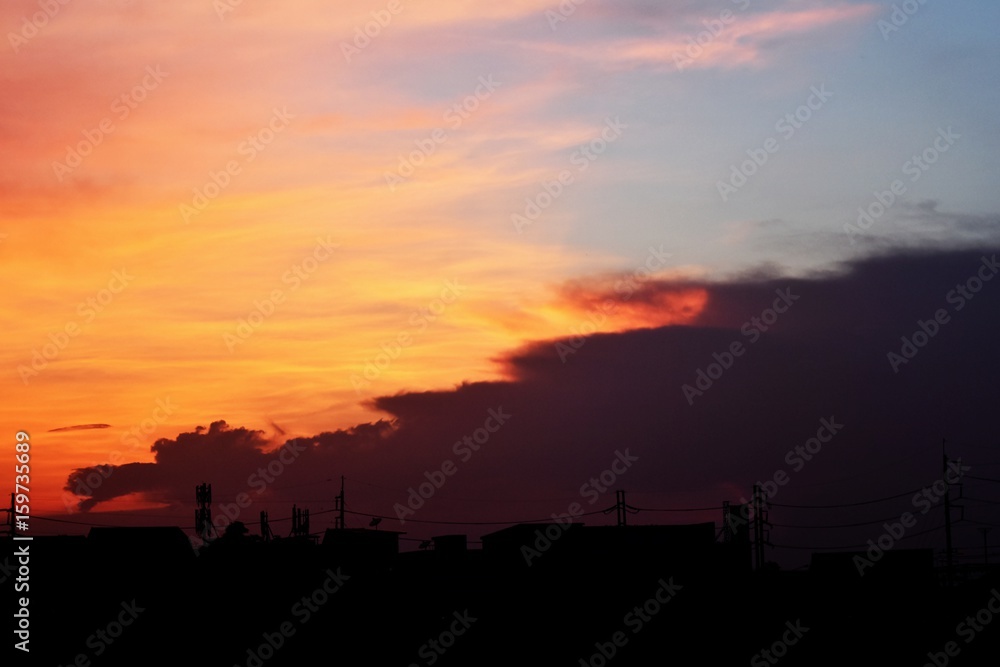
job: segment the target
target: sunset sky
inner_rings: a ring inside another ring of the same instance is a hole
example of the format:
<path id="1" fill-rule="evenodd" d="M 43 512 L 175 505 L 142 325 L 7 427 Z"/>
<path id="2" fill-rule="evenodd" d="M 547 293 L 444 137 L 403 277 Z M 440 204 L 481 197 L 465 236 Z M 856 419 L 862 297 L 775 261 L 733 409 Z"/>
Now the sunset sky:
<path id="1" fill-rule="evenodd" d="M 3 3 L 0 217 L 1 430 L 32 434 L 32 511 L 75 520 L 116 523 L 113 509 L 190 523 L 195 484 L 213 482 L 218 502 L 246 490 L 246 477 L 287 439 L 302 438 L 314 449 L 262 494 L 239 520 L 255 521 L 260 508 L 284 517 L 294 500 L 329 510 L 339 475 L 347 475 L 356 511 L 386 515 L 447 458 L 460 462 L 458 473 L 414 519 L 538 518 L 565 511 L 581 485 L 628 447 L 643 458 L 642 473 L 621 481 L 650 507 L 696 507 L 740 499 L 831 415 L 857 418 L 830 464 L 804 471 L 797 492 L 856 473 L 861 461 L 904 465 L 851 488 L 811 489 L 830 502 L 901 492 L 934 482 L 943 436 L 982 466 L 1000 461 L 995 442 L 982 442 L 995 401 L 997 282 L 959 311 L 946 296 L 1000 246 L 999 6 L 996 2 L 704 1 L 514 0 L 494 6 L 462 0 L 341 2 L 13 0 Z M 747 356 L 691 405 L 681 388 L 733 340 L 746 342 Z M 954 315 L 930 346 L 900 369 L 885 356 L 938 307 Z M 827 300 L 796 302 L 758 345 L 740 329 L 791 285 Z M 500 406 L 515 416 L 466 464 L 451 449 Z M 154 463 L 114 471 L 89 502 L 64 490 L 73 471 L 98 464 Z M 727 417 L 753 413 L 753 446 L 728 441 Z M 719 520 L 717 514 L 639 516 L 638 521 Z M 399 529 L 421 539 L 436 531 L 408 525 Z M 948 391 L 948 410 L 928 388 Z M 931 415 L 905 397 L 941 408 Z M 782 397 L 803 401 L 792 415 Z M 34 524 L 40 533 L 71 527 Z M 615 503 L 609 492 L 591 510 Z"/>

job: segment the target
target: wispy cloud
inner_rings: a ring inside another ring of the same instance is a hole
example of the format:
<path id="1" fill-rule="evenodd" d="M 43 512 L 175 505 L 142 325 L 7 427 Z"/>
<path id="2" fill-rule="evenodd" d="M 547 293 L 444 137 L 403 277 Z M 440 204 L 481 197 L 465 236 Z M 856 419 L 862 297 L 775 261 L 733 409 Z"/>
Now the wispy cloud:
<path id="1" fill-rule="evenodd" d="M 80 430 L 101 429 L 110 428 L 110 424 L 85 424 L 83 425 L 78 425 L 49 429 L 49 432 L 59 432 Z"/>

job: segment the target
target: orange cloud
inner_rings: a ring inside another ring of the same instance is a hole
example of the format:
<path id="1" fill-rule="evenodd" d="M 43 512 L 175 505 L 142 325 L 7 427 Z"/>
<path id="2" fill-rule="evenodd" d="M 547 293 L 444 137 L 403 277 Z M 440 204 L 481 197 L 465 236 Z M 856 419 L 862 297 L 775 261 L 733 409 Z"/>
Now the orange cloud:
<path id="1" fill-rule="evenodd" d="M 0 392 L 17 400 L 0 405 L 0 429 L 30 431 L 40 453 L 33 466 L 36 511 L 63 511 L 61 488 L 69 469 L 112 461 L 149 461 L 155 440 L 219 418 L 254 427 L 274 420 L 292 433 L 310 433 L 369 420 L 371 397 L 501 376 L 492 358 L 527 341 L 568 335 L 604 297 L 620 304 L 599 331 L 688 323 L 705 307 L 705 292 L 686 287 L 660 294 L 654 300 L 620 299 L 612 281 L 561 294 L 552 289 L 570 277 L 610 271 L 622 264 L 618 255 L 574 248 L 569 241 L 575 220 L 571 207 L 555 206 L 524 236 L 512 231 L 510 217 L 566 160 L 568 152 L 600 131 L 600 118 L 585 122 L 564 112 L 566 100 L 583 85 L 566 76 L 564 60 L 508 81 L 461 123 L 396 193 L 387 188 L 385 174 L 439 126 L 448 107 L 474 91 L 477 78 L 508 57 L 530 61 L 540 50 L 623 66 L 666 62 L 683 37 L 613 41 L 598 35 L 586 47 L 555 47 L 543 13 L 558 3 L 530 0 L 486 6 L 466 0 L 404 7 L 356 62 L 346 63 L 338 46 L 385 4 L 309 2 L 290 7 L 244 2 L 220 18 L 209 1 L 170 3 L 68 3 L 22 48 L 1 53 L 7 102 L 0 108 L 0 136 L 7 151 L 1 170 L 0 282 L 13 286 L 0 301 Z M 867 9 L 844 7 L 741 18 L 703 63 L 757 61 L 767 39 L 861 17 Z M 468 80 L 408 82 L 400 64 L 456 51 L 469 66 Z M 39 6 L 29 0 L 3 3 L 0 21 L 16 30 Z M 543 34 L 527 51 L 510 48 L 522 18 Z M 287 109 L 291 120 L 278 131 L 270 124 L 276 109 Z M 101 423 L 110 428 L 49 432 L 67 425 Z M 478 38 L 494 21 L 507 30 L 502 37 Z M 114 271 L 134 276 L 123 289 L 111 288 Z M 447 304 L 442 294 L 450 280 L 463 287 Z M 587 22 L 585 4 L 571 20 Z"/>

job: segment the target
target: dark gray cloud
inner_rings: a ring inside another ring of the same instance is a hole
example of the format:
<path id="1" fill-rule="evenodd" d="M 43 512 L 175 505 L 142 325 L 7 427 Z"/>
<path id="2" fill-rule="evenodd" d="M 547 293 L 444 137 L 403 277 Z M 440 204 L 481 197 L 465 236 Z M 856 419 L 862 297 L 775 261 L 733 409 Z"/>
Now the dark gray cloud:
<path id="1" fill-rule="evenodd" d="M 110 424 L 97 423 L 93 424 L 76 425 L 51 429 L 47 432 L 60 432 L 78 430 L 82 430 L 99 429 L 110 428 Z"/>
<path id="2" fill-rule="evenodd" d="M 1000 279 L 995 278 L 997 250 L 915 251 L 874 257 L 814 278 L 763 277 L 715 284 L 646 282 L 636 301 L 656 305 L 655 292 L 701 287 L 710 294 L 705 309 L 691 325 L 532 343 L 506 356 L 507 381 L 465 383 L 448 390 L 404 393 L 376 398 L 372 405 L 389 419 L 282 442 L 300 452 L 265 489 L 256 487 L 252 477 L 275 460 L 280 442 L 222 422 L 155 443 L 156 463 L 120 465 L 84 503 L 86 507 L 127 493 L 144 493 L 190 512 L 196 483 L 213 482 L 217 503 L 247 492 L 257 508 L 287 515 L 293 501 L 317 511 L 332 508 L 340 474 L 347 476 L 351 509 L 394 516 L 393 507 L 450 461 L 456 470 L 411 518 L 484 521 L 547 517 L 594 492 L 581 487 L 610 466 L 619 450 L 640 458 L 613 486 L 628 489 L 630 502 L 638 507 L 711 506 L 749 496 L 751 485 L 783 470 L 790 478 L 772 499 L 778 503 L 829 504 L 886 496 L 931 484 L 941 476 L 941 440 L 949 439 L 949 452 L 986 477 L 998 458 L 995 413 L 1000 373 Z M 878 526 L 810 538 L 811 533 L 775 527 L 774 540 L 854 544 L 878 535 Z M 844 426 L 808 461 L 793 452 L 822 428 L 824 421 Z M 841 511 L 841 520 L 897 516 L 911 503 L 906 497 L 891 505 Z M 720 520 L 716 511 L 683 515 L 640 514 L 637 522 Z M 837 518 L 775 508 L 771 520 L 786 525 Z M 969 481 L 966 492 L 990 499 L 1000 496 L 988 482 Z M 457 529 L 408 523 L 402 528 L 419 537 Z M 968 520 L 992 521 L 988 505 L 971 504 L 965 509 Z M 594 511 L 615 503 L 611 488 L 583 508 Z M 980 543 L 973 523 L 959 528 L 956 539 Z M 498 429 L 487 435 L 491 415 L 509 415 Z M 94 470 L 81 469 L 71 475 L 67 489 Z M 463 438 L 488 437 L 475 450 Z M 931 513 L 925 527 L 940 525 L 940 516 Z M 742 354 L 729 357 L 735 343 Z"/>

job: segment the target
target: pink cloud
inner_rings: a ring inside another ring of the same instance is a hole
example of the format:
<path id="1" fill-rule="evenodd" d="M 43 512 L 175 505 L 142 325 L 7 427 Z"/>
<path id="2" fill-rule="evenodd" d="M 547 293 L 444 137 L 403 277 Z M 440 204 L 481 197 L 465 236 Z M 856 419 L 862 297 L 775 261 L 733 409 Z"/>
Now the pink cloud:
<path id="1" fill-rule="evenodd" d="M 731 13 L 724 22 L 716 17 L 687 22 L 680 26 L 673 24 L 656 35 L 577 45 L 549 44 L 543 49 L 579 58 L 599 62 L 608 68 L 663 67 L 679 70 L 690 68 L 730 68 L 751 65 L 765 65 L 769 60 L 768 47 L 774 40 L 860 20 L 872 16 L 878 8 L 873 5 L 842 5 L 793 11 L 782 10 L 759 14 Z"/>

